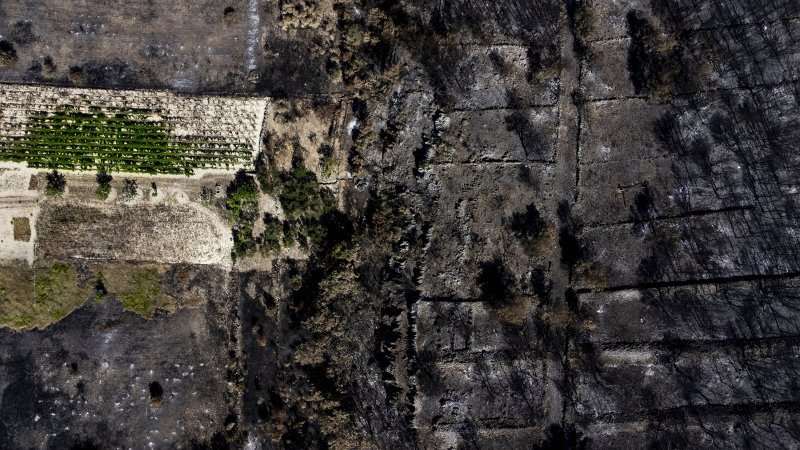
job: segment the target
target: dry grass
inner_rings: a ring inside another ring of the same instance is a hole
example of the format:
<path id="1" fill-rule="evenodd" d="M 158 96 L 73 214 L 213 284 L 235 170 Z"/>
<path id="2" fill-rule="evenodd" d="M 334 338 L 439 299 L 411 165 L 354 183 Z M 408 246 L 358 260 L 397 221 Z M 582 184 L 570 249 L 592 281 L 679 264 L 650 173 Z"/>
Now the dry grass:
<path id="1" fill-rule="evenodd" d="M 518 326 L 522 326 L 525 319 L 529 316 L 530 312 L 531 302 L 523 297 L 518 297 L 494 310 L 496 316 L 501 322 L 512 325 Z"/>
<path id="2" fill-rule="evenodd" d="M 577 264 L 576 271 L 577 278 L 583 286 L 596 292 L 600 291 L 608 287 L 612 275 L 611 268 L 599 262 L 582 261 Z"/>
<path id="3" fill-rule="evenodd" d="M 14 241 L 29 242 L 31 238 L 31 230 L 29 218 L 24 217 L 20 218 L 12 218 Z"/>

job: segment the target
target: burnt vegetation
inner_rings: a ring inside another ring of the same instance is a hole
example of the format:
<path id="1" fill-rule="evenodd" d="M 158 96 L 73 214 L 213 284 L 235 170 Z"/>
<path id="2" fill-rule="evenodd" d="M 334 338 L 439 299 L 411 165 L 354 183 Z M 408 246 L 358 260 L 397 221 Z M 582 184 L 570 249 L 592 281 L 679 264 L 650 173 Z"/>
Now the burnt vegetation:
<path id="1" fill-rule="evenodd" d="M 575 369 L 583 379 L 579 386 L 604 398 L 591 406 L 586 418 L 596 426 L 610 425 L 587 417 L 599 412 L 619 423 L 648 417 L 649 435 L 638 441 L 645 445 L 691 447 L 703 445 L 770 446 L 797 442 L 797 398 L 791 393 L 797 368 L 790 356 L 796 346 L 796 326 L 789 324 L 797 310 L 792 306 L 800 256 L 795 249 L 797 214 L 794 186 L 797 133 L 797 73 L 786 65 L 795 55 L 798 43 L 791 22 L 800 10 L 794 1 L 720 3 L 667 0 L 653 2 L 654 16 L 628 15 L 630 41 L 628 62 L 636 92 L 666 102 L 662 115 L 650 124 L 657 145 L 670 162 L 666 184 L 638 183 L 629 202 L 630 232 L 644 244 L 644 255 L 637 263 L 634 283 L 596 294 L 577 292 L 580 312 L 597 318 L 610 335 L 588 333 L 580 339 L 581 366 Z M 608 364 L 597 357 L 624 349 L 651 352 L 656 381 L 633 392 L 620 392 L 618 387 L 636 384 L 648 377 L 632 363 Z M 634 292 L 637 300 L 601 314 L 596 310 L 612 308 L 616 292 Z M 621 314 L 619 320 L 602 314 Z M 622 406 L 606 408 L 608 401 Z M 628 326 L 639 319 L 642 325 Z"/>
<path id="2" fill-rule="evenodd" d="M 504 219 L 504 223 L 518 238 L 529 246 L 534 244 L 542 234 L 546 226 L 545 222 L 535 204 L 528 204 L 523 212 L 516 212 Z"/>
<path id="3" fill-rule="evenodd" d="M 16 49 L 12 43 L 6 40 L 0 40 L 0 67 L 10 66 L 16 63 L 18 59 L 17 53 Z"/>
<path id="4" fill-rule="evenodd" d="M 641 12 L 633 10 L 626 15 L 628 33 L 631 38 L 627 61 L 630 78 L 636 92 L 644 94 L 663 97 L 668 94 L 673 86 L 674 80 L 679 74 L 682 69 L 680 47 L 668 36 L 664 36 Z"/>

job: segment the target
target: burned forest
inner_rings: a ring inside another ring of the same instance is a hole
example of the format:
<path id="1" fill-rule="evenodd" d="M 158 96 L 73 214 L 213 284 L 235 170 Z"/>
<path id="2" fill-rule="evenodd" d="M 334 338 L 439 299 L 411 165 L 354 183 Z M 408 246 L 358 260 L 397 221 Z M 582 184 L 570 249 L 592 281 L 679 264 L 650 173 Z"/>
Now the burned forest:
<path id="1" fill-rule="evenodd" d="M 447 0 L 255 0 L 43 1 L 0 0 L 0 449 L 174 448 L 179 449 L 485 449 L 800 448 L 800 3 L 794 0 Z"/>

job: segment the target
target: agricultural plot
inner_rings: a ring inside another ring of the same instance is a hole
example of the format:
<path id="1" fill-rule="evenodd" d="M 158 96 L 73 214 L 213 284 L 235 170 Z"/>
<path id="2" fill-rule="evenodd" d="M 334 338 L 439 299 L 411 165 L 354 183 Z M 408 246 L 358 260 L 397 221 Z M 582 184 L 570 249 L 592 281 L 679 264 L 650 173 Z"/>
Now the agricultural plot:
<path id="1" fill-rule="evenodd" d="M 251 165 L 257 146 L 266 102 L 262 100 L 187 97 L 168 93 L 147 91 L 59 90 L 38 87 L 6 86 L 0 118 L 0 160 L 27 163 L 30 168 L 182 175 L 192 175 L 198 170 L 235 170 Z"/>
<path id="2" fill-rule="evenodd" d="M 191 175 L 195 169 L 218 168 L 230 168 L 250 164 L 252 149 L 246 144 L 184 139 L 171 139 L 169 126 L 162 120 L 149 120 L 145 112 L 120 112 L 111 115 L 62 110 L 52 114 L 39 113 L 31 118 L 28 131 L 24 136 L 11 138 L 0 150 L 0 158 L 16 162 L 27 162 L 30 167 L 75 170 L 94 170 Z"/>

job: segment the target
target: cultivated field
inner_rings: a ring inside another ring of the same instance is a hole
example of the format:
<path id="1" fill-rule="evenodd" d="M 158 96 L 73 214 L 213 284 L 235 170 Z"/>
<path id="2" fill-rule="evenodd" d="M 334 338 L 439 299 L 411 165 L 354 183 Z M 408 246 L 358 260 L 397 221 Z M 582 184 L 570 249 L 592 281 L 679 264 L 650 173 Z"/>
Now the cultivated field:
<path id="1" fill-rule="evenodd" d="M 233 170 L 251 166 L 254 155 L 258 148 L 266 100 L 256 99 L 213 97 L 190 97 L 155 91 L 116 91 L 3 85 L 0 103 L 0 160 L 26 163 L 33 168 L 124 172 L 135 173 L 192 175 L 197 170 Z"/>

